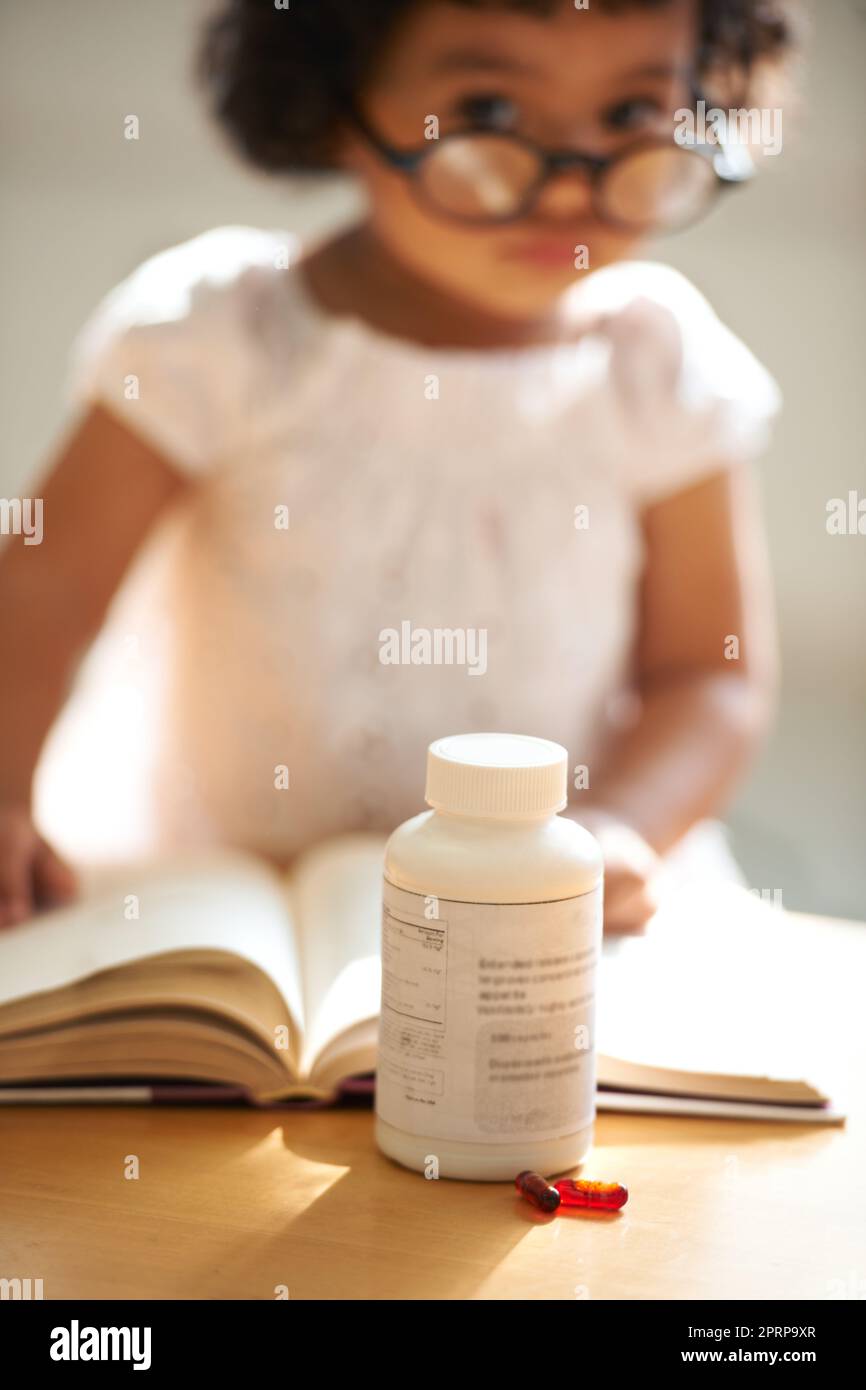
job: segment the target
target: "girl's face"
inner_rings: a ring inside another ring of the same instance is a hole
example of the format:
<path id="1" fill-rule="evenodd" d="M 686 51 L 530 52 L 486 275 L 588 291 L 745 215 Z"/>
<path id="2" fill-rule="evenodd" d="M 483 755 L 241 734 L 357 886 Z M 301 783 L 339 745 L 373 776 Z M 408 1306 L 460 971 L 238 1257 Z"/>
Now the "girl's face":
<path id="1" fill-rule="evenodd" d="M 383 142 L 404 151 L 425 146 L 430 116 L 436 117 L 440 136 L 470 127 L 514 131 L 546 148 L 608 156 L 649 135 L 673 139 L 674 112 L 690 100 L 690 72 L 697 44 L 697 0 L 667 0 L 656 7 L 626 7 L 618 14 L 597 4 L 578 10 L 572 0 L 562 0 L 547 17 L 497 7 L 469 8 L 442 0 L 421 0 L 398 28 L 360 105 L 368 125 Z M 584 270 L 575 267 L 576 247 L 588 248 L 578 259 L 591 270 L 632 254 L 639 235 L 605 223 L 593 214 L 585 173 L 570 171 L 553 177 L 532 209 L 513 223 L 480 227 L 451 221 L 418 201 L 409 178 L 389 166 L 358 132 L 345 132 L 344 161 L 362 177 L 370 197 L 372 227 L 382 245 L 403 266 L 438 289 L 493 313 L 522 318 L 543 313 Z"/>

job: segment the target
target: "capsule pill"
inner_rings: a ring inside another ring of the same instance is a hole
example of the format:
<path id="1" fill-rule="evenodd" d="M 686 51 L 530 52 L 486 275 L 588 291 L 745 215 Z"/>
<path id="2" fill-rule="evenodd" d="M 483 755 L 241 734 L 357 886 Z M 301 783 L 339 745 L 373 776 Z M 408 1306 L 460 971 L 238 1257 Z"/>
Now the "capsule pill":
<path id="1" fill-rule="evenodd" d="M 560 1194 L 555 1186 L 549 1184 L 543 1176 L 529 1170 L 523 1170 L 515 1180 L 515 1186 L 518 1192 L 537 1208 L 548 1213 L 555 1211 L 559 1207 L 561 1200 Z"/>
<path id="2" fill-rule="evenodd" d="M 565 1207 L 588 1208 L 599 1210 L 616 1211 L 623 1207 L 628 1199 L 628 1190 L 620 1184 L 565 1179 L 557 1181 L 553 1186 Z"/>

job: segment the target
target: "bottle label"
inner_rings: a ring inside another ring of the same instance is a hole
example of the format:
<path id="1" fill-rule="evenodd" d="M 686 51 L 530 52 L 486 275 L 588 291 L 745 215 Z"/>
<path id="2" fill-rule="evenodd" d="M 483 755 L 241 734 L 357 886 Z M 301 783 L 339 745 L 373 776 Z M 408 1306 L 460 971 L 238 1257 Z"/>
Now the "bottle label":
<path id="1" fill-rule="evenodd" d="M 601 942 L 602 885 L 587 894 L 562 900 L 529 904 L 483 904 L 452 901 L 403 891 L 384 879 L 382 958 L 383 986 L 377 1069 L 377 1113 L 386 1123 L 411 1134 L 496 1144 L 569 1135 L 593 1122 L 595 1103 L 595 981 Z"/>

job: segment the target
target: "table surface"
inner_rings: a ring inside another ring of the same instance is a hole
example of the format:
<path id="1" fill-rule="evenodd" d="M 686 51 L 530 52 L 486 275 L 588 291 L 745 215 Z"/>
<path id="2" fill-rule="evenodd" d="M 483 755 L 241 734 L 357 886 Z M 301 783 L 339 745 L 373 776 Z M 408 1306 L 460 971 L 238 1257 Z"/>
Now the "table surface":
<path id="1" fill-rule="evenodd" d="M 839 1001 L 833 1053 L 850 1118 L 844 1127 L 600 1113 L 595 1144 L 581 1175 L 625 1182 L 632 1195 L 622 1213 L 540 1216 L 506 1185 L 426 1180 L 395 1165 L 376 1151 L 370 1110 L 296 1112 L 184 1107 L 3 1107 L 0 1116 L 0 1277 L 42 1279 L 44 1298 L 273 1299 L 282 1285 L 291 1299 L 494 1299 L 865 1298 L 866 1286 L 866 1046 L 856 999 L 862 977 L 866 927 L 812 918 L 827 966 L 815 995 Z M 125 1177 L 131 1155 L 138 1159 L 139 1177 Z"/>

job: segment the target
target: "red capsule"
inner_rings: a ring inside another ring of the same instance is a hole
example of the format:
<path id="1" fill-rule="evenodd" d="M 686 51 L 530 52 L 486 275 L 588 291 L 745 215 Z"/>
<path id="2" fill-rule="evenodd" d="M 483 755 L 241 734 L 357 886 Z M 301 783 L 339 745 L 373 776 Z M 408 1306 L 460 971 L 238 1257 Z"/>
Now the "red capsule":
<path id="1" fill-rule="evenodd" d="M 515 1186 L 518 1192 L 537 1208 L 548 1213 L 555 1211 L 559 1207 L 561 1199 L 560 1194 L 556 1188 L 547 1182 L 543 1176 L 529 1170 L 524 1170 L 515 1178 Z"/>
<path id="2" fill-rule="evenodd" d="M 620 1184 L 565 1179 L 557 1181 L 554 1185 L 564 1207 L 589 1208 L 599 1210 L 616 1211 L 623 1207 L 628 1200 L 628 1190 Z"/>

